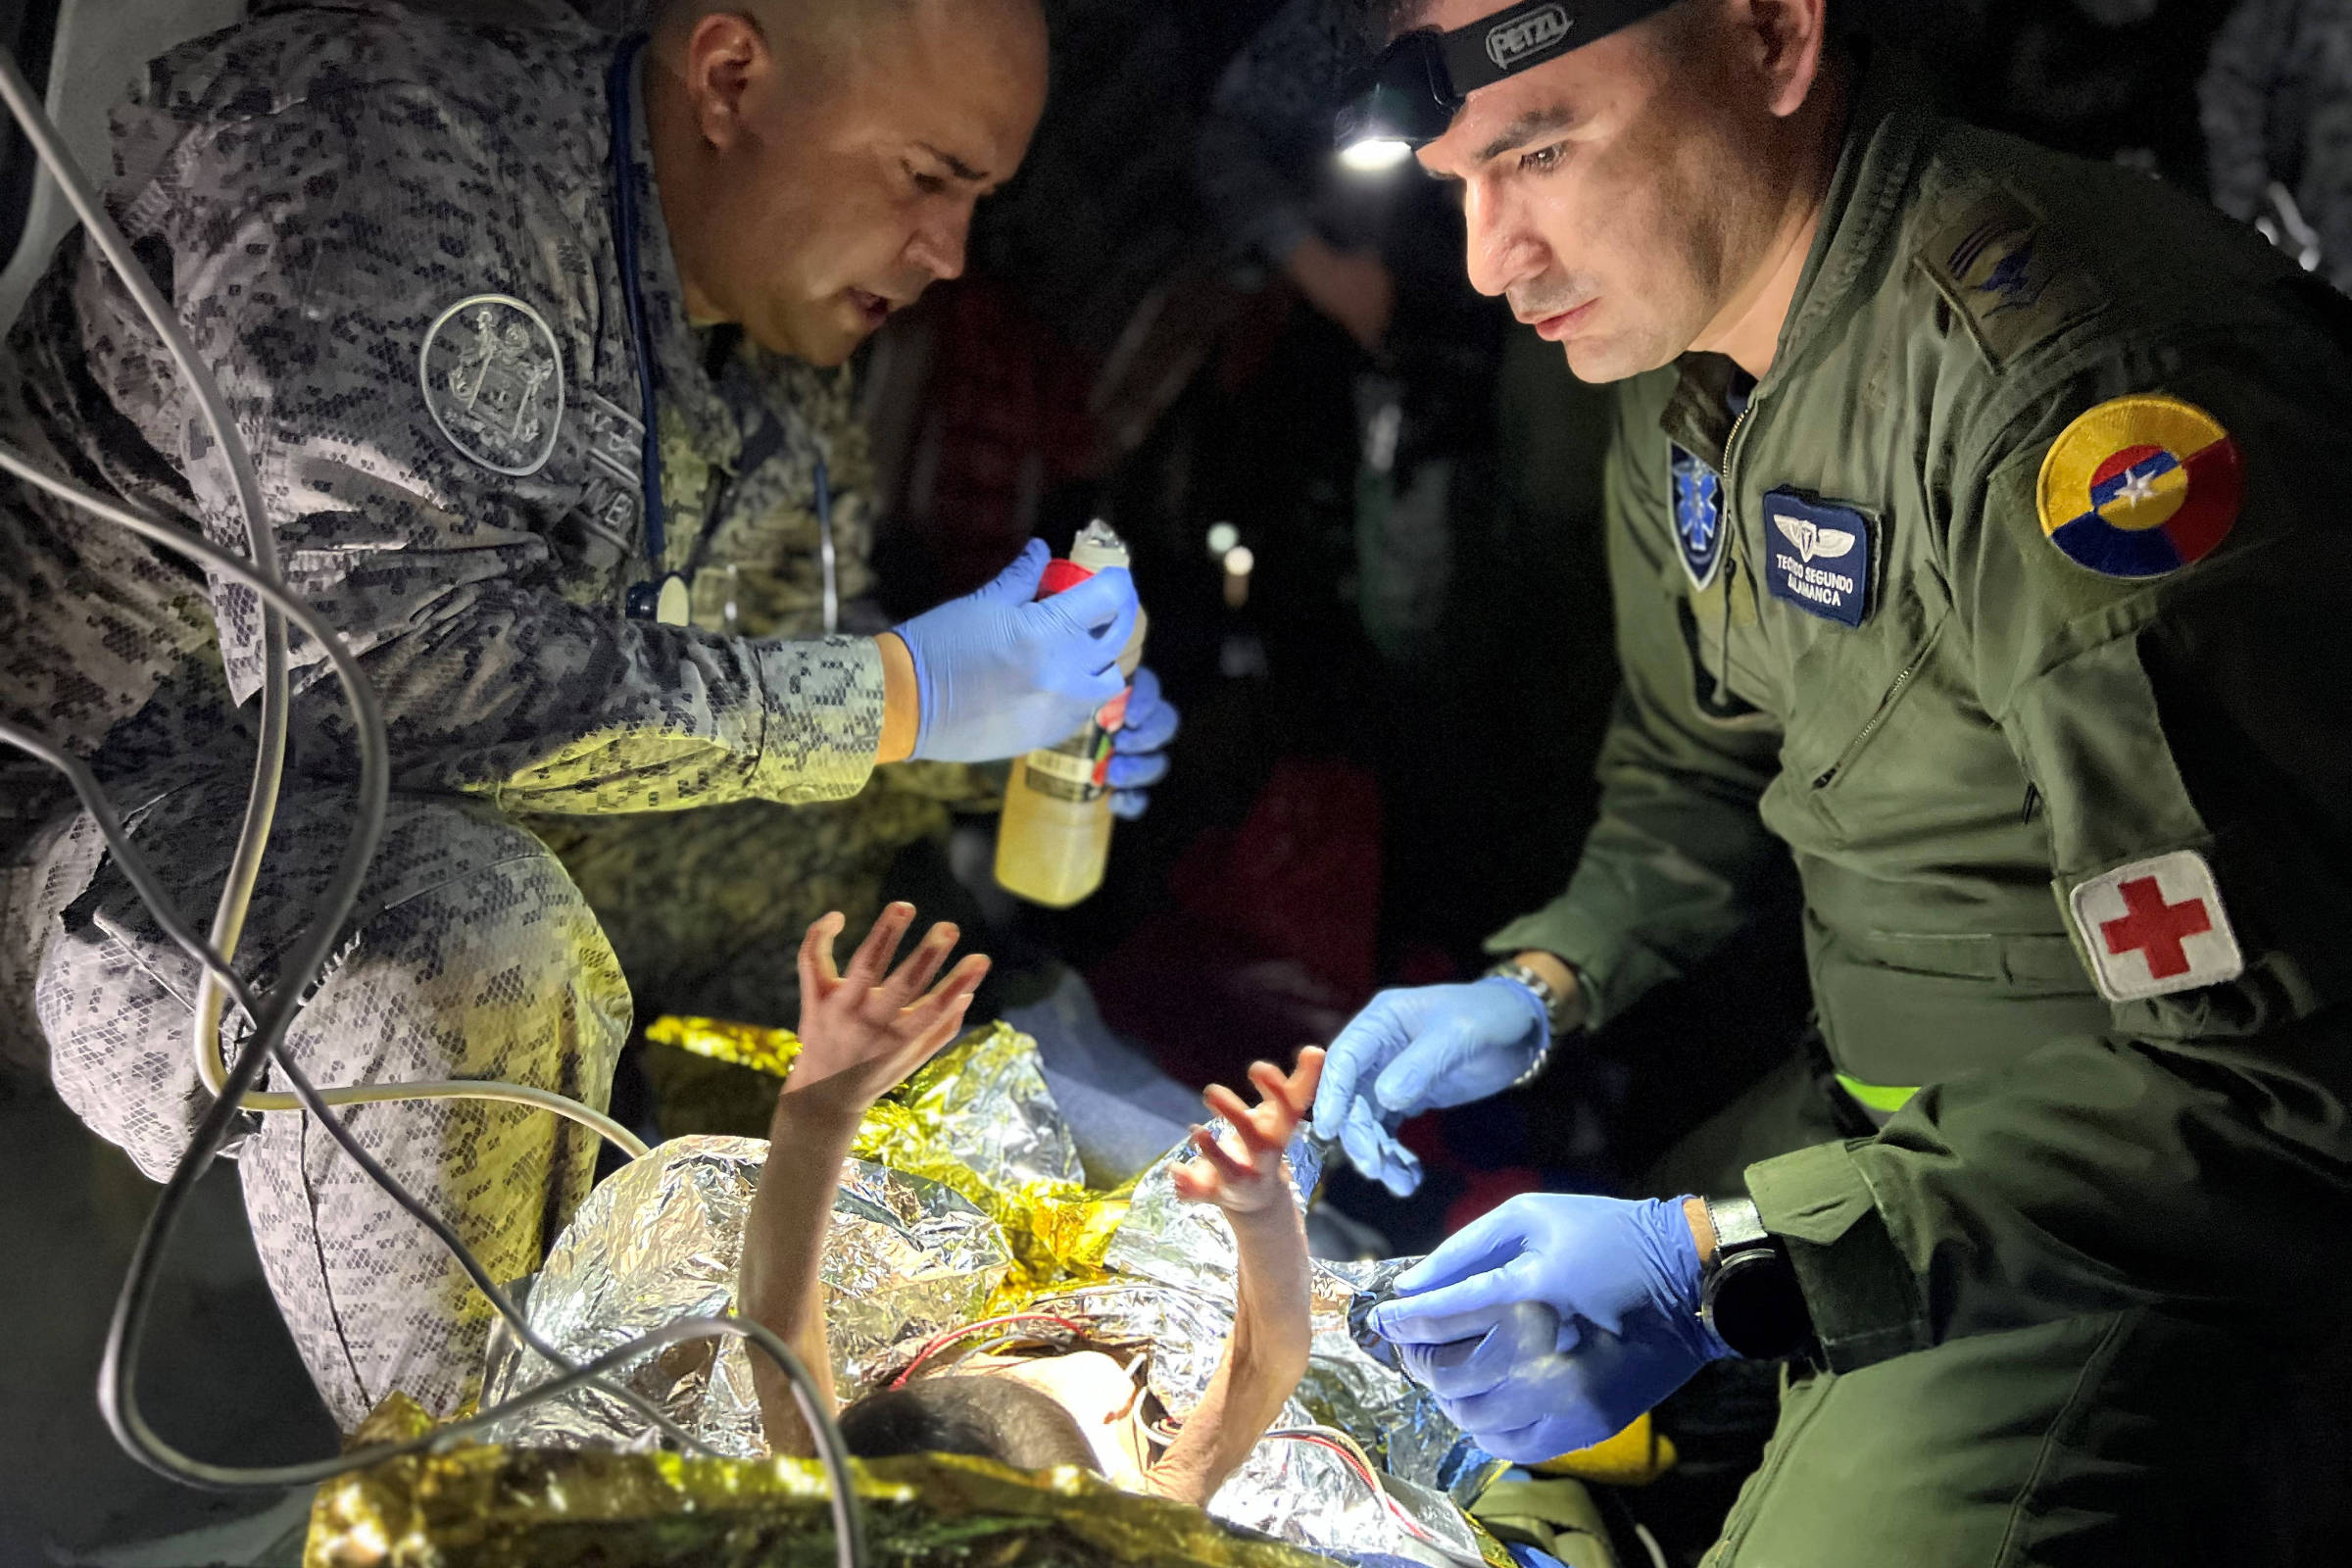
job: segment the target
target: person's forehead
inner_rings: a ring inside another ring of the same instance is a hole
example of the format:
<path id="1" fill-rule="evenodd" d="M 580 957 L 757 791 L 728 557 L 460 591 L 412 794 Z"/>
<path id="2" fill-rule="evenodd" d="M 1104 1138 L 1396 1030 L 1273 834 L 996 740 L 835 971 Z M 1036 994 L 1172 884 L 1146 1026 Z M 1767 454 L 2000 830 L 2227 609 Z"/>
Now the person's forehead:
<path id="1" fill-rule="evenodd" d="M 1616 33 L 1472 92 L 1445 136 L 1424 149 L 1426 165 L 1452 172 L 1476 167 L 1497 146 L 1577 121 L 1604 103 L 1629 74 L 1631 39 L 1627 33 Z M 1464 8 L 1476 14 L 1478 0 L 1464 0 Z"/>
<path id="2" fill-rule="evenodd" d="M 1025 40 L 971 24 L 982 6 L 910 6 L 896 28 L 872 39 L 856 61 L 858 95 L 874 129 L 970 166 L 994 181 L 1008 177 L 1023 150 L 1044 103 L 1045 85 L 1042 59 L 1033 60 Z"/>

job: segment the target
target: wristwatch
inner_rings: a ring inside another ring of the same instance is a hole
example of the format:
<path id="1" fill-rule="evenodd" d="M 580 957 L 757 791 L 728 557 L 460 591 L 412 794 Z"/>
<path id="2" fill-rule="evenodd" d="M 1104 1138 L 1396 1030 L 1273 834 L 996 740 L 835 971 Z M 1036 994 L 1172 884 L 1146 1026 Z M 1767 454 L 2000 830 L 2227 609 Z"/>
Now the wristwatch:
<path id="1" fill-rule="evenodd" d="M 1705 1207 L 1716 1238 L 1716 1251 L 1701 1280 L 1701 1318 L 1732 1350 L 1746 1359 L 1779 1359 L 1798 1353 L 1812 1338 L 1812 1326 L 1803 1295 L 1783 1243 L 1765 1230 L 1755 1203 L 1746 1198 L 1706 1200 Z"/>
<path id="2" fill-rule="evenodd" d="M 1566 1024 L 1566 1009 L 1569 999 L 1556 990 L 1543 975 L 1531 967 L 1512 960 L 1494 964 L 1485 976 L 1511 980 L 1533 992 L 1541 1004 L 1546 1020 L 1545 1036 L 1529 1067 L 1507 1087 L 1514 1090 L 1525 1087 L 1540 1078 L 1547 1068 L 1555 1045 L 1563 1035 L 1573 1032 Z"/>

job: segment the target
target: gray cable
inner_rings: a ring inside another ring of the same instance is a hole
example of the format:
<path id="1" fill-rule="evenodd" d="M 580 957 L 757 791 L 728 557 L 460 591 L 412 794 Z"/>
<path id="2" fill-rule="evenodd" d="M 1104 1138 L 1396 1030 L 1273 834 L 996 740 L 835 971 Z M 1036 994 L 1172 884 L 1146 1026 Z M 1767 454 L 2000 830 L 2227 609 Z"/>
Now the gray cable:
<path id="1" fill-rule="evenodd" d="M 229 468 L 253 564 L 268 580 L 278 581 L 282 574 L 257 473 L 214 377 L 198 359 L 179 322 L 89 187 L 8 51 L 0 49 L 0 91 L 37 155 L 120 280 L 157 333 L 193 397 L 212 439 Z M 214 919 L 211 944 L 232 957 L 240 937 L 282 785 L 287 739 L 289 698 L 287 638 L 278 612 L 265 605 L 259 749 L 245 815 Z M 202 975 L 192 1015 L 192 1043 L 201 1063 L 218 1051 L 222 1019 L 222 993 L 209 969 Z M 371 856 L 381 812 L 368 839 Z"/>
<path id="2" fill-rule="evenodd" d="M 117 865 L 172 940 L 199 963 L 219 976 L 224 992 L 251 1017 L 259 1005 L 241 976 L 183 920 L 89 769 L 76 759 L 6 720 L 0 720 L 0 737 L 64 774 L 98 827 Z M 280 1041 L 274 1059 L 307 1108 L 354 1162 L 449 1250 L 473 1283 L 526 1347 L 563 1372 L 575 1371 L 575 1363 L 539 1338 L 525 1317 L 450 1226 L 385 1169 L 332 1110 Z M 596 1388 L 631 1406 L 672 1440 L 710 1458 L 722 1456 L 670 1420 L 650 1398 L 624 1384 L 598 1383 Z"/>
<path id="3" fill-rule="evenodd" d="M 132 1456 L 175 1480 L 216 1488 L 307 1486 L 403 1454 L 440 1448 L 590 1382 L 652 1349 L 690 1338 L 733 1335 L 757 1346 L 784 1370 L 827 1470 L 838 1558 L 844 1568 L 860 1568 L 865 1556 L 862 1523 L 838 1428 L 808 1369 L 771 1330 L 730 1319 L 694 1319 L 666 1325 L 491 1410 L 404 1444 L 382 1445 L 303 1465 L 241 1469 L 205 1464 L 169 1446 L 146 1423 L 135 1401 L 135 1361 L 165 1243 L 196 1181 L 209 1168 L 264 1063 L 276 1058 L 301 1097 L 378 1185 L 439 1237 L 532 1345 L 552 1361 L 463 1243 L 356 1143 L 282 1048 L 308 980 L 320 972 L 358 895 L 381 833 L 388 798 L 389 764 L 381 709 L 343 640 L 281 587 L 274 545 L 250 457 L 222 405 L 219 388 L 73 164 L 8 51 L 0 49 L 0 94 L 99 247 L 172 356 L 232 470 L 254 559 L 250 567 L 202 541 L 38 470 L 12 452 L 0 452 L 0 466 L 156 543 L 191 556 L 259 594 L 264 602 L 263 743 L 237 852 L 209 945 L 180 923 L 84 767 L 66 768 L 123 868 L 162 923 L 203 962 L 196 1029 L 200 1061 L 217 1043 L 222 996 L 235 994 L 255 1022 L 253 1038 L 208 1110 L 143 1228 L 110 1324 L 99 1381 L 99 1402 L 111 1429 Z M 284 614 L 319 642 L 353 709 L 362 777 L 353 834 L 304 943 L 298 944 L 279 988 L 258 1007 L 229 964 L 282 779 L 287 695 Z M 74 761 L 35 741 L 36 754 Z M 10 727 L 9 740 L 30 739 Z"/>

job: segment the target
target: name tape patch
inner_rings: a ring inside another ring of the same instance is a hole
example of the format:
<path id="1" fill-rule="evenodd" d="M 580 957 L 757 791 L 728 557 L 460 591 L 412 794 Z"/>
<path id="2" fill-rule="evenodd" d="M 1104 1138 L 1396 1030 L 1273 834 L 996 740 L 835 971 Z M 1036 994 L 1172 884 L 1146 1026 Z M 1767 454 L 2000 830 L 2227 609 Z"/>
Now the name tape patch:
<path id="1" fill-rule="evenodd" d="M 2130 1002 L 2225 983 L 2241 975 L 2245 964 L 2210 865 L 2199 853 L 2180 851 L 2124 866 L 2080 883 L 2070 894 L 2070 909 L 2101 994 L 2113 1003 Z"/>
<path id="2" fill-rule="evenodd" d="M 1765 576 L 1771 595 L 1810 614 L 1850 627 L 1860 627 L 1869 613 L 1873 561 L 1872 521 L 1855 509 L 1806 499 L 1791 490 L 1777 489 L 1763 497 Z"/>

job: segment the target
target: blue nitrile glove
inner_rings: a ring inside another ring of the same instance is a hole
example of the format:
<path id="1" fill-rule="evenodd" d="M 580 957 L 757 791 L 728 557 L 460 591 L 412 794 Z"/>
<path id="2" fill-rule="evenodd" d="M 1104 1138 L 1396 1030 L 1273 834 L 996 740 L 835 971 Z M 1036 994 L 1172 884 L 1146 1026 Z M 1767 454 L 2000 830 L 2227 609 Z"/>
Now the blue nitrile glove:
<path id="1" fill-rule="evenodd" d="M 1356 1168 L 1402 1198 L 1417 1189 L 1421 1164 L 1392 1134 L 1403 1121 L 1423 1111 L 1468 1103 L 1503 1092 L 1528 1069 L 1547 1039 L 1549 1025 L 1543 1004 L 1529 988 L 1502 977 L 1490 977 L 1476 982 L 1382 992 L 1330 1045 L 1313 1110 L 1313 1128 L 1318 1137 L 1339 1142 Z"/>
<path id="2" fill-rule="evenodd" d="M 1157 675 L 1147 667 L 1138 669 L 1134 677 L 1124 722 L 1112 737 L 1113 756 L 1108 763 L 1108 781 L 1112 788 L 1111 809 L 1118 818 L 1132 820 L 1142 816 L 1149 803 L 1148 787 L 1165 777 L 1170 765 L 1164 751 L 1179 730 L 1178 710 L 1165 701 Z"/>
<path id="3" fill-rule="evenodd" d="M 1682 1201 L 1625 1200 L 1579 1195 L 1528 1195 L 1510 1200 L 1455 1235 L 1396 1281 L 1397 1297 L 1374 1309 L 1370 1325 L 1396 1346 L 1406 1372 L 1435 1394 L 1446 1414 L 1491 1452 L 1520 1462 L 1538 1462 L 1607 1440 L 1683 1385 L 1704 1364 L 1733 1354 L 1698 1317 L 1702 1265 Z"/>
<path id="4" fill-rule="evenodd" d="M 1004 760 L 1060 743 L 1079 731 L 1125 684 L 1115 662 L 1133 631 L 1139 608 L 1129 571 L 1110 567 L 1042 602 L 1034 598 L 1052 553 L 1042 541 L 1032 540 L 1019 558 L 993 581 L 976 592 L 931 610 L 894 629 L 912 657 L 921 712 L 912 757 L 929 760 L 981 761 Z"/>

